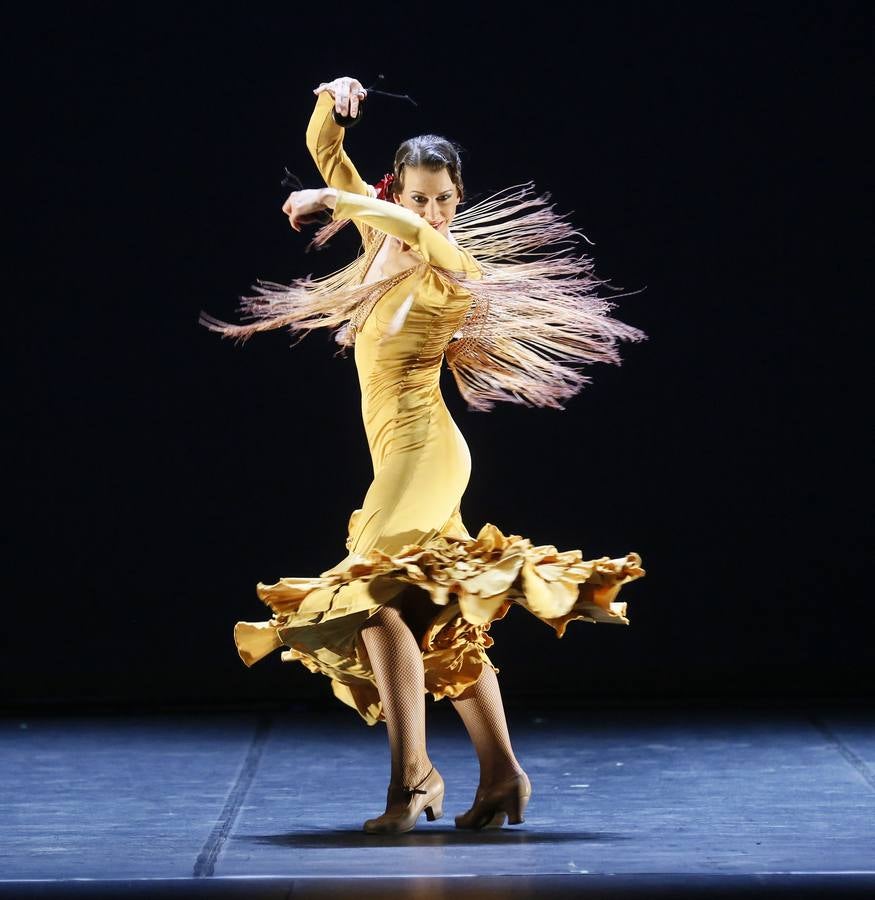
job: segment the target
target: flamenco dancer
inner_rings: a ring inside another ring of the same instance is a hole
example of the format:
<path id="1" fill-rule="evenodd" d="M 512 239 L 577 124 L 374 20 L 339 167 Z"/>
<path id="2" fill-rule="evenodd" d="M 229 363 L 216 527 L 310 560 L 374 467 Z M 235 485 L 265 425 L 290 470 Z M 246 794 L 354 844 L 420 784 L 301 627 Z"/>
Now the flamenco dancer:
<path id="1" fill-rule="evenodd" d="M 384 813 L 363 823 L 366 833 L 398 833 L 413 830 L 423 810 L 430 821 L 442 816 L 444 781 L 428 756 L 424 694 L 450 699 L 467 729 L 479 759 L 480 777 L 472 807 L 454 819 L 458 829 L 522 823 L 532 787 L 512 748 L 495 669 L 487 658 L 490 625 L 517 603 L 561 635 L 571 620 L 627 624 L 626 604 L 615 600 L 622 585 L 644 574 L 638 554 L 584 561 L 581 551 L 537 545 L 486 522 L 474 537 L 464 526 L 459 507 L 472 470 L 468 446 L 444 403 L 438 380 L 445 359 L 469 408 L 488 411 L 498 400 L 559 409 L 589 381 L 579 367 L 596 362 L 619 363 L 618 340 L 642 340 L 643 333 L 609 316 L 613 305 L 601 297 L 589 258 L 573 254 L 574 231 L 530 185 L 505 190 L 457 214 L 464 192 L 459 155 L 453 143 L 432 134 L 411 138 L 398 147 L 392 171 L 373 188 L 363 180 L 343 149 L 344 130 L 334 116 L 357 118 L 368 93 L 357 78 L 341 77 L 318 85 L 306 143 L 328 187 L 294 191 L 282 207 L 294 230 L 329 214 L 332 221 L 316 233 L 317 246 L 350 220 L 360 232 L 363 250 L 351 264 L 323 279 L 302 278 L 287 286 L 261 281 L 241 304 L 242 324 L 230 324 L 201 313 L 202 325 L 241 341 L 260 331 L 285 327 L 301 337 L 312 328 L 332 328 L 339 343 L 352 348 L 362 394 L 362 415 L 375 475 L 362 504 L 348 519 L 347 554 L 336 566 L 314 577 L 287 577 L 255 589 L 273 614 L 268 622 L 237 622 L 233 639 L 247 667 L 283 646 L 282 661 L 296 661 L 330 678 L 335 697 L 356 709 L 368 724 L 386 721 L 392 769 Z"/>

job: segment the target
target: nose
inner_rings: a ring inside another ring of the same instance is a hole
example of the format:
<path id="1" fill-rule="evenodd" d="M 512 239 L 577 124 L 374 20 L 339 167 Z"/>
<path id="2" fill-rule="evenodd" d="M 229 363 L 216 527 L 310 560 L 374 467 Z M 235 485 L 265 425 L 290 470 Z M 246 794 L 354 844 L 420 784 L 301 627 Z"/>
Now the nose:
<path id="1" fill-rule="evenodd" d="M 426 205 L 425 218 L 431 222 L 436 222 L 440 219 L 440 215 L 437 201 L 434 199 L 430 199 Z"/>

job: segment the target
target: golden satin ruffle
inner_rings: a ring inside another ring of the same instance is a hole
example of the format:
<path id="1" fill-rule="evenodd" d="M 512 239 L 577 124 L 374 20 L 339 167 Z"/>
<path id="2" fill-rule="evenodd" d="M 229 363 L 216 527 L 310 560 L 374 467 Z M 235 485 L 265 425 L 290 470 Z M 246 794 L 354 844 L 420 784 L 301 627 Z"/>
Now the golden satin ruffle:
<path id="1" fill-rule="evenodd" d="M 284 644 L 283 661 L 299 661 L 312 671 L 330 676 L 336 697 L 356 709 L 370 725 L 382 718 L 380 699 L 364 645 L 358 638 L 359 627 L 382 605 L 393 601 L 406 589 L 424 590 L 437 611 L 421 640 L 426 688 L 436 699 L 457 696 L 476 681 L 484 664 L 491 664 L 484 650 L 494 643 L 488 633 L 491 622 L 504 617 L 513 602 L 525 608 L 561 635 L 571 620 L 627 624 L 625 603 L 614 600 L 622 585 L 643 575 L 640 557 L 632 552 L 624 558 L 583 560 L 581 550 L 559 551 L 552 545 L 533 546 L 529 540 L 518 535 L 506 535 L 488 522 L 473 539 L 450 527 L 422 545 L 409 544 L 393 556 L 378 550 L 348 557 L 343 567 L 335 567 L 316 578 L 284 578 L 272 585 L 258 584 L 257 594 L 275 613 L 268 623 L 238 622 L 233 633 L 240 657 L 249 666 Z"/>

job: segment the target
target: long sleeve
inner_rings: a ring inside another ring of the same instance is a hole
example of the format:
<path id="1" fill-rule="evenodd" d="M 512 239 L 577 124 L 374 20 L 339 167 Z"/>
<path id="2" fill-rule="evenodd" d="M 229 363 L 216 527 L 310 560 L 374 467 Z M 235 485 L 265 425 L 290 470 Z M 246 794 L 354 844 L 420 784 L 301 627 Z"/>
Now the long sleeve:
<path id="1" fill-rule="evenodd" d="M 368 194 L 368 188 L 343 148 L 344 129 L 333 120 L 334 99 L 327 90 L 318 95 L 317 102 L 308 125 L 306 136 L 307 147 L 327 185 L 334 188 L 359 194 Z"/>
<path id="2" fill-rule="evenodd" d="M 451 242 L 430 225 L 422 217 L 398 204 L 355 193 L 347 192 L 341 189 L 337 193 L 334 219 L 349 219 L 400 239 L 421 256 L 425 262 L 451 271 L 479 277 L 480 269 L 469 253 Z"/>

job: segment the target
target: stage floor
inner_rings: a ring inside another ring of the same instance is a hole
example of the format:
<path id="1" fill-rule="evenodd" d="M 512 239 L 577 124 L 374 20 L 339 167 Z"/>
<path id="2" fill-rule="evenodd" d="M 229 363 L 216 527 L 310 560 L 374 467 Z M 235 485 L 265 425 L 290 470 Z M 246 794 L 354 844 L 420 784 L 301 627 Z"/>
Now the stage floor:
<path id="1" fill-rule="evenodd" d="M 476 757 L 448 702 L 428 703 L 430 755 L 446 781 L 444 818 L 397 837 L 366 835 L 360 824 L 383 809 L 389 766 L 384 725 L 368 728 L 353 711 L 326 699 L 326 710 L 252 714 L 191 712 L 172 714 L 4 717 L 0 723 L 0 893 L 4 896 L 101 896 L 114 894 L 265 897 L 510 896 L 555 896 L 678 896 L 698 889 L 785 890 L 796 896 L 875 893 L 875 714 L 856 708 L 824 710 L 600 709 L 508 713 L 515 749 L 534 787 L 524 824 L 481 833 L 455 830 L 452 816 L 470 806 L 477 780 Z"/>

